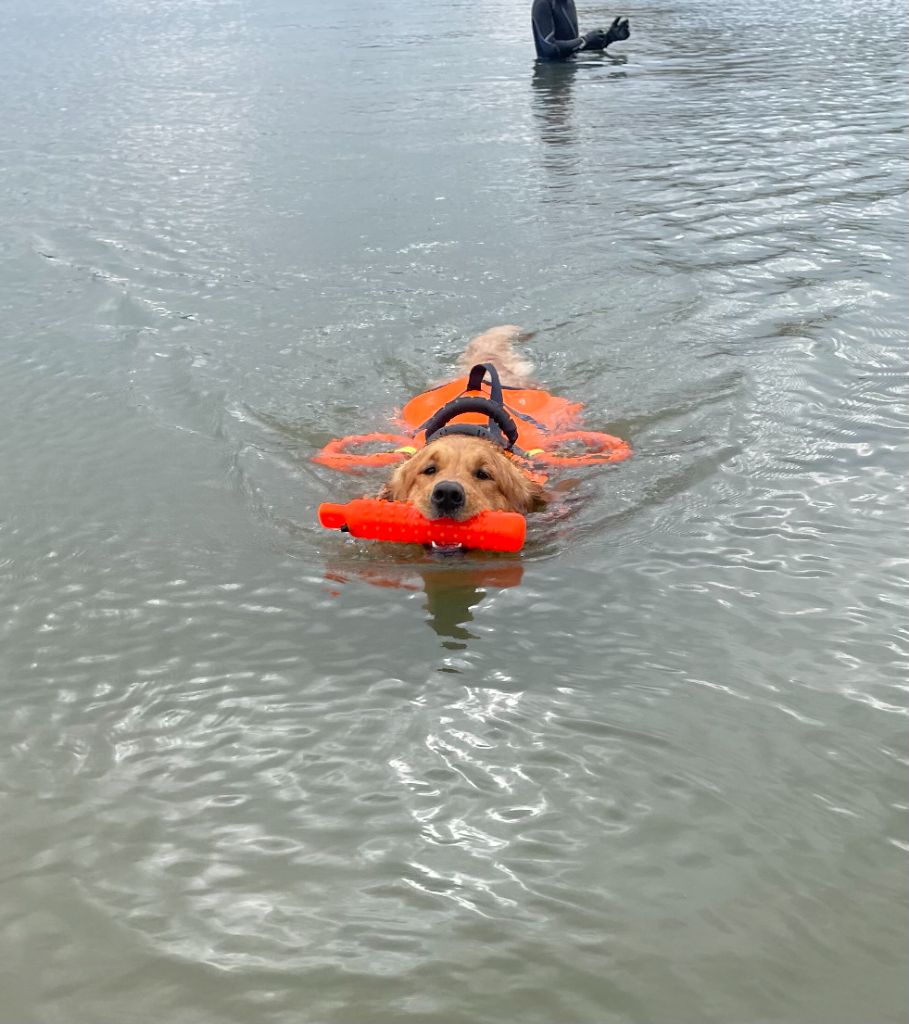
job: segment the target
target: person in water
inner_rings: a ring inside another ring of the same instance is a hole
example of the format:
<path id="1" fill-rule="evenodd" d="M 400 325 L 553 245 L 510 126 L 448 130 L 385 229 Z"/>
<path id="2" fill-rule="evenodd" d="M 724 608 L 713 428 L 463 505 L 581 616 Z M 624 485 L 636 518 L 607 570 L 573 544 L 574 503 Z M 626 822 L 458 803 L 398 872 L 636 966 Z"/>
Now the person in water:
<path id="1" fill-rule="evenodd" d="M 532 11 L 532 27 L 537 56 L 543 60 L 564 60 L 582 51 L 604 51 L 612 42 L 629 39 L 630 31 L 627 18 L 616 17 L 608 30 L 599 29 L 583 34 L 579 32 L 577 14 L 574 0 L 534 0 Z"/>

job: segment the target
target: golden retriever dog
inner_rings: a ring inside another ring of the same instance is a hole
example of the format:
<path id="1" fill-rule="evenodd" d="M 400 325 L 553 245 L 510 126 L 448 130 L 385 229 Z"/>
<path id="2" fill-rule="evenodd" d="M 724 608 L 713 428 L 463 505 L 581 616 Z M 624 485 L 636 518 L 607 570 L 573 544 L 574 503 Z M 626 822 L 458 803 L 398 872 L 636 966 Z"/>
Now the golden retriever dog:
<path id="1" fill-rule="evenodd" d="M 427 519 L 444 518 L 467 520 L 484 510 L 513 511 L 524 514 L 541 509 L 546 504 L 547 498 L 542 486 L 533 480 L 495 442 L 461 434 L 450 434 L 433 440 L 397 468 L 378 496 L 385 499 L 413 503 Z M 514 343 L 521 329 L 509 324 L 487 331 L 471 340 L 459 362 L 459 367 L 464 374 L 475 364 L 487 363 L 495 366 L 503 385 L 519 388 L 534 387 L 531 377 L 533 365 L 514 350 Z"/>

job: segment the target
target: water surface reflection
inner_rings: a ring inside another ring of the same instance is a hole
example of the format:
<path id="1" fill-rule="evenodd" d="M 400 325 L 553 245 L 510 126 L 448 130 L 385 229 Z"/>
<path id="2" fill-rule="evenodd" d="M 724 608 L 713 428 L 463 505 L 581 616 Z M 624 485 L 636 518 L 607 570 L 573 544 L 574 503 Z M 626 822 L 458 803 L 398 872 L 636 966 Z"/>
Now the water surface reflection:
<path id="1" fill-rule="evenodd" d="M 328 583 L 345 584 L 357 581 L 380 587 L 416 592 L 422 591 L 425 596 L 426 621 L 434 633 L 442 639 L 444 649 L 467 650 L 469 640 L 477 638 L 467 625 L 474 621 L 474 609 L 492 592 L 519 586 L 523 577 L 524 567 L 519 559 L 504 559 L 486 563 L 481 555 L 426 555 L 419 562 L 408 559 L 398 562 L 389 560 L 380 565 L 368 559 L 361 561 L 340 558 L 330 561 L 325 573 Z"/>

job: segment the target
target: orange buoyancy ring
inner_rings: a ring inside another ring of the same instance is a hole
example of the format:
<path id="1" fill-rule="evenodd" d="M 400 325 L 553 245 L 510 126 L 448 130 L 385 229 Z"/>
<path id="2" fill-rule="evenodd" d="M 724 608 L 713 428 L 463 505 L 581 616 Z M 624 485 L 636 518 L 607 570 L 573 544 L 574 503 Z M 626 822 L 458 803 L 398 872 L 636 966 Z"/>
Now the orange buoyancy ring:
<path id="1" fill-rule="evenodd" d="M 577 426 L 583 408 L 582 404 L 552 395 L 542 389 L 503 387 L 504 407 L 514 420 L 518 430 L 517 446 L 526 451 L 545 448 L 551 435 Z M 402 409 L 398 417 L 399 423 L 416 433 L 442 406 L 462 396 L 481 393 L 467 391 L 469 377 L 462 377 L 415 396 Z M 488 420 L 482 413 L 464 413 L 454 418 L 451 422 L 482 425 Z"/>
<path id="2" fill-rule="evenodd" d="M 533 460 L 548 466 L 566 466 L 587 465 L 618 462 L 632 456 L 632 450 L 629 444 L 621 438 L 600 432 L 574 430 L 561 432 L 548 438 L 548 449 L 532 453 Z M 571 445 L 575 443 L 586 445 L 586 450 L 578 452 L 564 449 L 564 445 Z"/>
<path id="3" fill-rule="evenodd" d="M 416 451 L 412 437 L 385 433 L 372 433 L 361 435 L 351 435 L 328 442 L 312 460 L 334 469 L 349 471 L 366 466 L 386 466 L 402 461 Z M 369 450 L 369 446 L 376 443 L 391 446 L 380 450 Z"/>

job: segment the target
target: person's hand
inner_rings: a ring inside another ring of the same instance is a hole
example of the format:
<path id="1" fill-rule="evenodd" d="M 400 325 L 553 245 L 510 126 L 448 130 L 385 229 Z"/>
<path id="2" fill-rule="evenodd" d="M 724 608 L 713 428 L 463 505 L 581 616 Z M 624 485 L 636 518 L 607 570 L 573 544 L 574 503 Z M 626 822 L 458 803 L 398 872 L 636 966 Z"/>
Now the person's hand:
<path id="1" fill-rule="evenodd" d="M 610 45 L 612 42 L 625 40 L 630 37 L 630 28 L 628 18 L 619 16 L 615 18 L 610 27 L 605 34 L 606 40 L 604 47 Z"/>
<path id="2" fill-rule="evenodd" d="M 580 37 L 585 41 L 582 50 L 603 50 L 608 46 L 609 42 L 606 31 L 601 30 L 595 30 L 584 34 Z"/>

